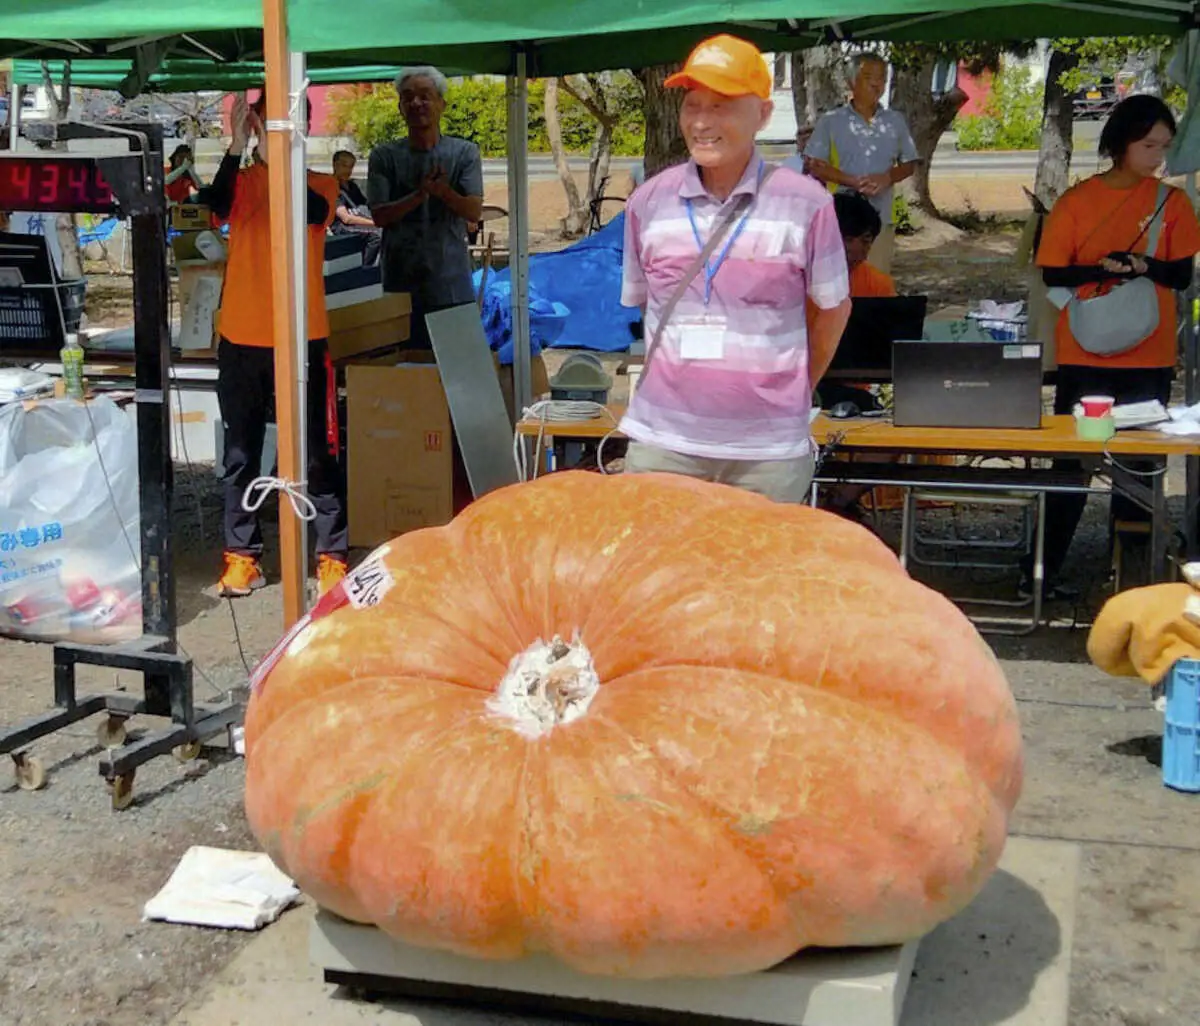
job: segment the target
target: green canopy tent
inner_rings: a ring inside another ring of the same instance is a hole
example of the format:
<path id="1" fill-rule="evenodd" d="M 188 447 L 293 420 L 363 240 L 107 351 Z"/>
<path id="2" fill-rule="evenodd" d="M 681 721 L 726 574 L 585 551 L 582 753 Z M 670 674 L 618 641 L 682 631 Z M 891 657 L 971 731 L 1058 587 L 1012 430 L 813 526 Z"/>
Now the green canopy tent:
<path id="1" fill-rule="evenodd" d="M 209 59 L 167 58 L 142 84 L 142 91 L 149 93 L 236 91 L 262 86 L 265 76 L 265 65 L 260 61 L 240 60 L 235 62 L 219 63 Z M 70 60 L 71 84 L 78 87 L 118 91 L 136 70 L 133 59 L 105 58 L 83 58 Z M 308 76 L 312 84 L 333 84 L 359 82 L 391 81 L 399 69 L 393 65 L 333 65 L 310 68 Z M 40 85 L 43 81 L 43 62 L 36 60 L 14 60 L 11 78 L 14 85 Z M 46 69 L 54 82 L 62 82 L 68 62 L 57 60 L 47 62 Z"/>
<path id="2" fill-rule="evenodd" d="M 1198 5 L 1191 0 L 780 0 L 649 0 L 636 4 L 615 4 L 608 0 L 406 0 L 373 0 L 370 33 L 336 32 L 338 0 L 288 0 L 292 47 L 316 59 L 338 54 L 356 61 L 402 63 L 419 59 L 495 74 L 513 74 L 518 54 L 524 54 L 529 75 L 541 77 L 622 67 L 639 67 L 682 58 L 698 40 L 719 31 L 732 31 L 754 41 L 764 50 L 785 51 L 837 40 L 952 41 L 974 39 L 1005 40 L 1061 36 L 1172 35 L 1197 25 Z"/>

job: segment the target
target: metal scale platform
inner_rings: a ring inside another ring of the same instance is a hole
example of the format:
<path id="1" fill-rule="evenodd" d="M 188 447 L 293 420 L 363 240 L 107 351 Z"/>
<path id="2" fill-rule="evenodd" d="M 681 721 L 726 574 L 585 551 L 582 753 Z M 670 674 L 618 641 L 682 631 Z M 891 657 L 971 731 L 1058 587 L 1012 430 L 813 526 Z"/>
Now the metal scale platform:
<path id="1" fill-rule="evenodd" d="M 0 209 L 118 214 L 131 218 L 134 286 L 134 368 L 140 504 L 140 559 L 142 583 L 142 636 L 133 642 L 109 646 L 63 643 L 54 644 L 54 708 L 0 732 L 0 755 L 11 755 L 19 788 L 36 791 L 46 784 L 46 769 L 27 749 L 32 743 L 88 717 L 103 713 L 97 740 L 107 751 L 99 761 L 99 772 L 108 785 L 114 810 L 131 805 L 136 768 L 170 752 L 183 762 L 198 756 L 202 742 L 225 732 L 242 718 L 244 707 L 236 701 L 200 705 L 194 701 L 192 661 L 177 649 L 177 620 L 171 527 L 173 468 L 170 449 L 170 337 L 167 320 L 166 212 L 161 128 L 149 125 L 111 126 L 68 123 L 29 125 L 25 134 L 42 147 L 72 139 L 117 140 L 126 151 L 89 157 L 51 150 L 0 156 Z M 142 673 L 144 684 L 142 697 L 122 692 L 79 696 L 75 669 L 82 664 Z M 64 342 L 65 326 L 50 317 L 44 340 L 31 353 L 5 346 L 0 358 L 54 358 Z M 127 744 L 126 721 L 135 714 L 164 718 L 171 722 Z"/>
<path id="2" fill-rule="evenodd" d="M 362 993 L 464 1001 L 491 1009 L 505 1007 L 534 1012 L 561 1012 L 641 1022 L 718 1023 L 729 1020 L 785 1026 L 898 1026 L 918 949 L 918 940 L 896 947 L 803 952 L 765 972 L 731 978 L 645 981 L 587 976 L 566 968 L 544 955 L 513 962 L 487 962 L 409 946 L 393 940 L 374 927 L 349 922 L 323 909 L 314 918 L 310 939 L 310 960 L 324 972 L 324 980 Z"/>

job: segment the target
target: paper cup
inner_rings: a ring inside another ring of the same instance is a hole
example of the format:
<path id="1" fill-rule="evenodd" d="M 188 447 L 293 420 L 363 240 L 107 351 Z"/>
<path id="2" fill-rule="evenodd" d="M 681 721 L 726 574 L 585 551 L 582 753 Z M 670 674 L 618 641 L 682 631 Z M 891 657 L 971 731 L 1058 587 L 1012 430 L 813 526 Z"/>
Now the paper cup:
<path id="1" fill-rule="evenodd" d="M 1115 404 L 1115 398 L 1108 396 L 1092 395 L 1081 397 L 1080 402 L 1085 417 L 1091 418 L 1109 416 Z"/>

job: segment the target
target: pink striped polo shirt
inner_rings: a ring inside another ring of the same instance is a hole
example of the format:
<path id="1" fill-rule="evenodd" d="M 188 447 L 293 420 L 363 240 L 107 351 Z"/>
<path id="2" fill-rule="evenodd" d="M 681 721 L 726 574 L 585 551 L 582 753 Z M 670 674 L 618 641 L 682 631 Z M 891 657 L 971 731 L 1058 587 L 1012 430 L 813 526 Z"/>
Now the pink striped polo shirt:
<path id="1" fill-rule="evenodd" d="M 702 270 L 678 303 L 650 367 L 638 387 L 620 427 L 631 439 L 684 454 L 721 459 L 768 460 L 801 457 L 811 450 L 806 298 L 825 310 L 836 307 L 850 295 L 844 249 L 830 193 L 819 183 L 788 168 L 779 168 L 759 186 L 765 164 L 755 156 L 727 203 L 742 193 L 757 194 L 743 228 L 735 235 L 736 223 L 710 260 L 710 268 L 732 239 L 727 258 L 716 268 L 706 302 L 706 275 Z M 693 161 L 661 171 L 636 191 L 626 206 L 622 304 L 646 307 L 645 339 L 651 343 L 663 306 L 700 249 L 696 235 L 705 242 L 724 204 L 706 192 Z"/>

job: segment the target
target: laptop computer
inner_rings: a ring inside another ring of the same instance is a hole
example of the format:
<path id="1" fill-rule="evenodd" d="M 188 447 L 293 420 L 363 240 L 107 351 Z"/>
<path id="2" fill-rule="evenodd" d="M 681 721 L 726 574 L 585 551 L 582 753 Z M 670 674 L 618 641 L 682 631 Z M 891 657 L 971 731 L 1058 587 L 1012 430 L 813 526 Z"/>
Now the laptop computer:
<path id="1" fill-rule="evenodd" d="M 1042 348 L 1041 343 L 898 341 L 893 348 L 893 421 L 896 426 L 948 428 L 1040 428 L 1042 413 Z"/>
<path id="2" fill-rule="evenodd" d="M 889 382 L 892 372 L 892 344 L 899 339 L 922 339 L 929 298 L 925 296 L 885 297 L 853 298 L 850 317 L 826 376 L 846 380 Z"/>

